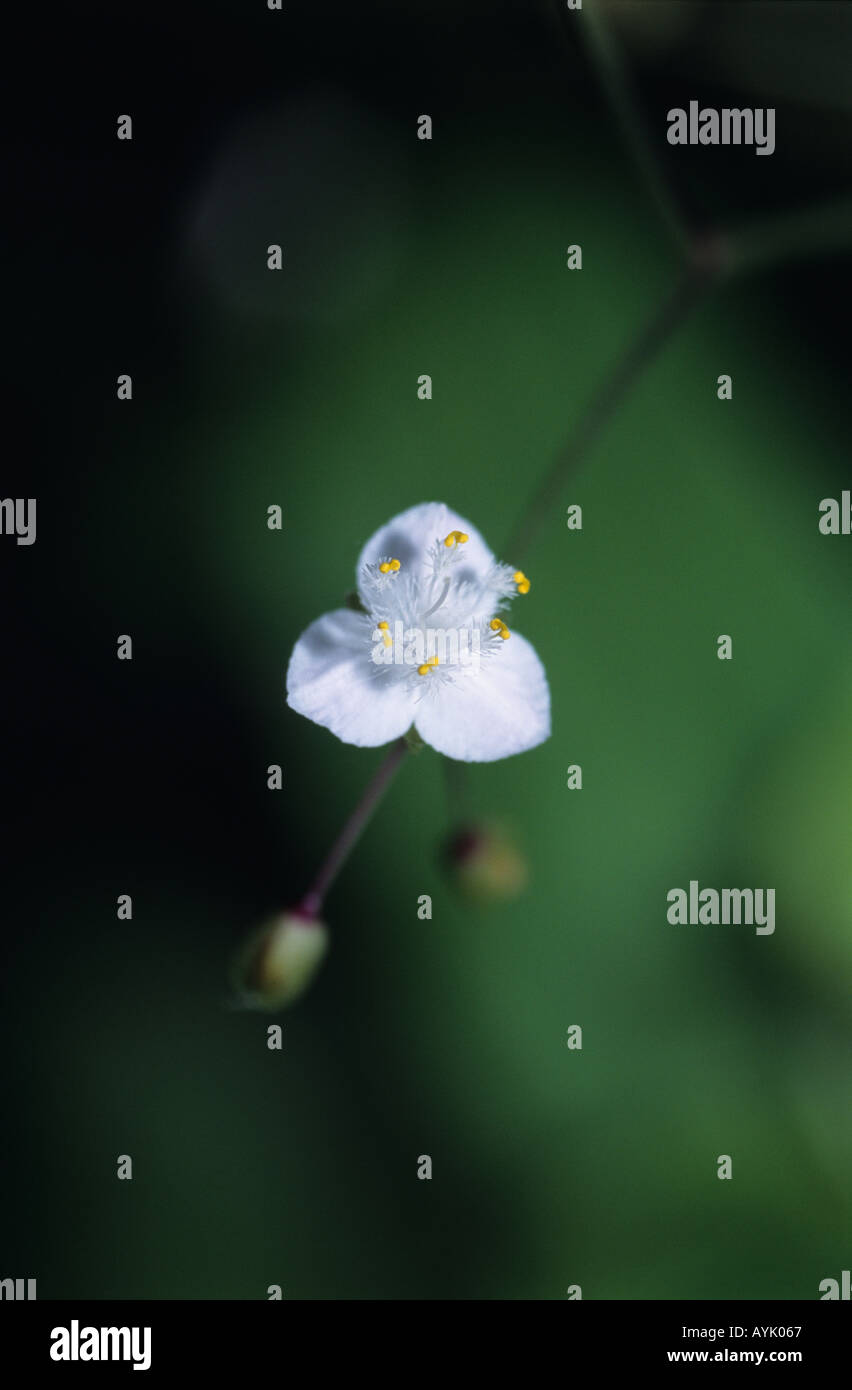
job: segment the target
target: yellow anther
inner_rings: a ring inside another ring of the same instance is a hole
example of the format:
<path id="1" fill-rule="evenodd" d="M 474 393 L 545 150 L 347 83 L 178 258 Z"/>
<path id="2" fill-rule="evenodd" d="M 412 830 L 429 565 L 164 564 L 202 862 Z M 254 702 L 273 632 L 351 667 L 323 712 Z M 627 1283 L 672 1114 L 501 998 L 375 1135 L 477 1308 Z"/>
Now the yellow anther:
<path id="1" fill-rule="evenodd" d="M 418 667 L 418 674 L 421 676 L 425 676 L 429 674 L 431 670 L 438 666 L 439 662 L 439 658 L 436 656 L 432 656 L 423 664 Z"/>
<path id="2" fill-rule="evenodd" d="M 494 617 L 496 618 L 492 619 L 489 626 L 495 632 L 500 630 L 504 625 L 501 619 Z"/>
<path id="3" fill-rule="evenodd" d="M 523 572 L 519 570 L 513 574 L 513 580 L 517 583 L 524 581 L 526 577 Z"/>
<path id="4" fill-rule="evenodd" d="M 389 621 L 380 621 L 377 626 L 381 630 L 385 631 L 389 630 Z"/>
<path id="5" fill-rule="evenodd" d="M 388 648 L 392 646 L 392 639 L 389 633 L 389 622 L 385 621 L 378 622 L 378 629 L 382 631 L 383 635 L 383 642 L 385 647 Z"/>
<path id="6" fill-rule="evenodd" d="M 501 629 L 499 634 L 502 640 L 508 640 L 511 635 L 507 627 L 504 624 Z"/>
<path id="7" fill-rule="evenodd" d="M 450 548 L 455 545 L 467 543 L 469 539 L 468 535 L 458 530 L 452 530 L 446 537 L 444 541 L 445 547 Z"/>
<path id="8" fill-rule="evenodd" d="M 391 559 L 390 561 L 382 562 L 379 566 L 380 573 L 385 574 L 399 571 L 401 567 L 401 562 L 397 559 Z"/>
<path id="9" fill-rule="evenodd" d="M 514 573 L 513 578 L 517 585 L 519 594 L 525 594 L 529 593 L 531 585 L 529 580 L 523 572 L 519 570 Z"/>

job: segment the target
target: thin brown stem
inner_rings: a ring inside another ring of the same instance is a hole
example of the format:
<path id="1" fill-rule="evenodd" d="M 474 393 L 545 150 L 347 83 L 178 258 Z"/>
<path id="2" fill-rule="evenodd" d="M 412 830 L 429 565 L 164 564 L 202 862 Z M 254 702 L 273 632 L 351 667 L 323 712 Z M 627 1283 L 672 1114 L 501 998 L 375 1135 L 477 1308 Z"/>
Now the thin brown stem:
<path id="1" fill-rule="evenodd" d="M 515 563 L 522 561 L 538 530 L 549 517 L 553 517 L 565 487 L 577 468 L 632 388 L 676 330 L 688 317 L 714 279 L 717 271 L 710 257 L 704 260 L 697 258 L 678 281 L 673 291 L 645 324 L 590 400 L 571 437 L 556 459 L 525 510 L 503 552 Z"/>
<path id="2" fill-rule="evenodd" d="M 394 743 L 366 788 L 360 800 L 351 814 L 321 867 L 311 887 L 298 905 L 298 911 L 308 917 L 315 918 L 320 912 L 326 895 L 383 797 L 408 750 L 408 746 L 404 738 Z"/>
<path id="3" fill-rule="evenodd" d="M 619 125 L 624 140 L 674 246 L 682 257 L 688 257 L 692 238 L 673 188 L 648 130 L 646 117 L 636 97 L 621 47 L 606 21 L 599 0 L 588 0 L 583 10 L 580 31 L 585 39 L 588 53 L 606 97 Z"/>

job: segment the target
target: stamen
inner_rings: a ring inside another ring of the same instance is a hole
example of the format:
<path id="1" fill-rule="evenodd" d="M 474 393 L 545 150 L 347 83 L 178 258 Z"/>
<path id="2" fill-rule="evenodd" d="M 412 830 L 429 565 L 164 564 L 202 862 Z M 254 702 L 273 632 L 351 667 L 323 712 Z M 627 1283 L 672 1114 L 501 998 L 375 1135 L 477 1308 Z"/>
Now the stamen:
<path id="1" fill-rule="evenodd" d="M 451 549 L 454 545 L 467 543 L 469 539 L 468 535 L 458 530 L 453 530 L 447 536 L 444 541 L 444 546 Z"/>
<path id="2" fill-rule="evenodd" d="M 418 667 L 418 675 L 425 676 L 429 674 L 431 670 L 439 665 L 439 658 L 435 655 L 427 660 L 427 662 Z"/>
<path id="3" fill-rule="evenodd" d="M 383 562 L 379 565 L 379 569 L 380 573 L 385 574 L 399 571 L 401 567 L 401 562 L 397 559 L 394 558 L 389 561 Z"/>
<path id="4" fill-rule="evenodd" d="M 498 634 L 502 640 L 508 640 L 511 635 L 505 623 L 502 619 L 495 617 L 489 624 L 491 630 Z"/>
<path id="5" fill-rule="evenodd" d="M 388 648 L 392 646 L 392 639 L 389 633 L 389 622 L 385 621 L 382 621 L 377 624 L 379 630 L 382 630 L 383 634 L 383 642 L 385 647 Z"/>
<path id="6" fill-rule="evenodd" d="M 518 587 L 518 592 L 523 595 L 528 594 L 530 590 L 531 584 L 529 580 L 522 571 L 519 570 L 514 573 L 513 578 Z"/>

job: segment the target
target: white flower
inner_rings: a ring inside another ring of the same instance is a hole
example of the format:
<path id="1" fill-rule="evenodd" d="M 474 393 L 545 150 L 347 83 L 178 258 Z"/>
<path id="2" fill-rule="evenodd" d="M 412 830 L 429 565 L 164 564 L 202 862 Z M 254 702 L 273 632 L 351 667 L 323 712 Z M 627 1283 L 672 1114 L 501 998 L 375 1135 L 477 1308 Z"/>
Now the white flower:
<path id="1" fill-rule="evenodd" d="M 365 545 L 357 565 L 358 593 L 364 612 L 339 609 L 316 620 L 296 642 L 286 677 L 289 707 L 327 728 L 344 742 L 366 747 L 380 746 L 401 736 L 413 726 L 423 741 L 452 759 L 480 762 L 492 761 L 533 748 L 550 736 L 550 700 L 546 674 L 531 644 L 509 629 L 500 615 L 514 596 L 530 593 L 530 582 L 522 572 L 496 561 L 477 530 L 442 504 L 428 503 L 411 508 L 381 527 Z"/>

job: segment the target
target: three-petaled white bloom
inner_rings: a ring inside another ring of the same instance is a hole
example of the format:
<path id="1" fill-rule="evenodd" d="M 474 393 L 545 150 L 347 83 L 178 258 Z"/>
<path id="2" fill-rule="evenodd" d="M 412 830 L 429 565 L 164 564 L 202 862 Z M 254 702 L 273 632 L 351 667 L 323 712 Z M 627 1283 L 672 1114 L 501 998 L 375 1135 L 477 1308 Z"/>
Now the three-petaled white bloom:
<path id="1" fill-rule="evenodd" d="M 348 743 L 368 747 L 384 744 L 415 728 L 422 740 L 453 760 L 491 762 L 533 748 L 550 736 L 550 697 L 545 671 L 531 644 L 508 628 L 500 614 L 512 598 L 530 591 L 530 582 L 522 572 L 497 562 L 476 529 L 442 504 L 429 503 L 410 508 L 379 529 L 365 545 L 357 565 L 358 595 L 364 612 L 339 609 L 316 620 L 296 642 L 287 673 L 288 705 Z"/>

